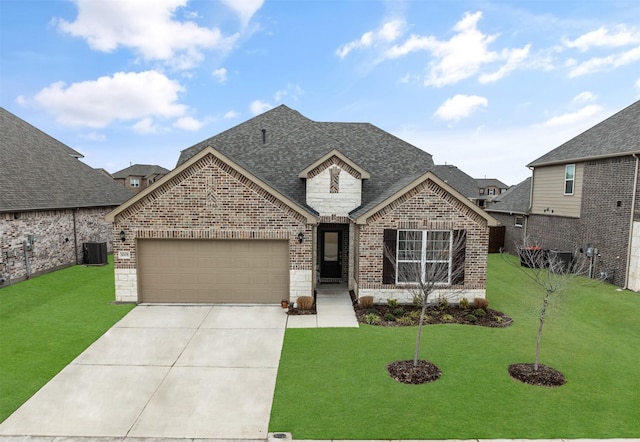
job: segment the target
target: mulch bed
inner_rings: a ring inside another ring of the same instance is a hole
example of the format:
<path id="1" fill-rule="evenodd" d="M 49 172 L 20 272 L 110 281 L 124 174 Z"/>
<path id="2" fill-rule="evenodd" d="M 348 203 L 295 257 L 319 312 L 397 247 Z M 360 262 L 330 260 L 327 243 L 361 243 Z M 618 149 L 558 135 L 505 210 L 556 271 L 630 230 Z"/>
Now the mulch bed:
<path id="1" fill-rule="evenodd" d="M 511 377 L 517 380 L 531 385 L 549 387 L 558 387 L 565 384 L 566 380 L 562 373 L 552 368 L 538 363 L 538 370 L 534 370 L 534 363 L 517 363 L 509 366 L 508 371 Z"/>
<path id="2" fill-rule="evenodd" d="M 314 304 L 311 309 L 306 309 L 306 310 L 295 308 L 291 305 L 288 306 L 287 313 L 289 315 L 313 315 L 317 314 L 315 304 Z"/>
<path id="3" fill-rule="evenodd" d="M 387 370 L 390 376 L 397 381 L 406 384 L 421 384 L 437 380 L 441 375 L 441 371 L 437 366 L 430 362 L 425 360 L 418 360 L 415 367 L 412 360 L 404 360 L 390 363 L 387 366 Z"/>
<path id="4" fill-rule="evenodd" d="M 431 305 L 427 307 L 424 325 L 435 324 L 461 324 L 501 328 L 511 326 L 513 319 L 501 312 L 491 309 L 484 309 L 485 314 L 476 316 L 474 321 L 469 320 L 468 315 L 473 315 L 475 308 L 471 307 L 467 309 L 463 309 L 456 305 L 451 305 L 443 308 L 435 305 Z M 412 305 L 401 305 L 397 307 L 390 307 L 387 305 L 376 304 L 370 308 L 363 308 L 359 306 L 354 307 L 358 323 L 367 324 L 366 315 L 370 313 L 374 313 L 380 317 L 380 322 L 374 325 L 389 327 L 404 326 L 413 326 L 418 325 L 419 317 L 411 317 L 412 312 L 420 312 L 421 307 Z M 412 321 L 403 323 L 398 322 L 398 318 L 403 317 L 412 318 Z M 395 314 L 395 309 L 402 308 L 403 314 Z M 389 315 L 393 315 L 394 319 L 392 321 L 384 318 Z"/>

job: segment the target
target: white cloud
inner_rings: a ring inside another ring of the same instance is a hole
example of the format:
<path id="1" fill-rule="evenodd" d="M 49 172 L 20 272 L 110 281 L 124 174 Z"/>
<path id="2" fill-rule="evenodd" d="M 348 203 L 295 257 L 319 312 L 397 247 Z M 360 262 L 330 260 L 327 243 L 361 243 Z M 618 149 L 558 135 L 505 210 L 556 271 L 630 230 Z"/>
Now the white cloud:
<path id="1" fill-rule="evenodd" d="M 252 114 L 257 115 L 267 111 L 273 108 L 273 105 L 270 104 L 266 102 L 264 102 L 260 100 L 255 100 L 250 104 L 249 108 Z"/>
<path id="2" fill-rule="evenodd" d="M 200 129 L 204 124 L 204 123 L 194 118 L 189 116 L 179 118 L 174 124 L 174 127 L 185 130 L 192 131 L 196 131 Z"/>
<path id="3" fill-rule="evenodd" d="M 563 39 L 563 44 L 569 48 L 576 48 L 583 52 L 588 50 L 593 47 L 618 47 L 633 44 L 640 42 L 640 30 L 633 28 L 628 28 L 624 25 L 619 25 L 614 28 L 613 34 L 605 27 L 600 28 L 582 35 L 574 40 Z"/>
<path id="4" fill-rule="evenodd" d="M 463 95 L 459 94 L 445 101 L 436 111 L 434 115 L 439 118 L 446 121 L 455 121 L 468 116 L 480 107 L 487 107 L 488 103 L 487 98 L 474 95 Z"/>
<path id="5" fill-rule="evenodd" d="M 106 141 L 106 135 L 95 131 L 93 131 L 88 133 L 82 134 L 79 135 L 79 138 L 84 140 L 101 142 Z"/>
<path id="6" fill-rule="evenodd" d="M 231 111 L 226 112 L 223 117 L 225 119 L 233 119 L 239 117 L 239 113 L 233 110 L 229 110 Z"/>
<path id="7" fill-rule="evenodd" d="M 74 36 L 85 38 L 92 49 L 105 52 L 111 52 L 122 46 L 133 49 L 146 60 L 157 60 L 162 61 L 178 69 L 190 69 L 203 60 L 202 50 L 227 50 L 231 48 L 238 36 L 224 37 L 219 29 L 201 27 L 193 21 L 177 21 L 174 16 L 177 9 L 186 5 L 188 0 L 113 0 L 107 1 L 85 0 L 74 0 L 78 8 L 78 15 L 75 21 L 69 22 L 62 19 L 56 20 L 59 29 Z"/>
<path id="8" fill-rule="evenodd" d="M 304 94 L 304 90 L 300 86 L 296 84 L 288 83 L 286 87 L 282 89 L 277 91 L 274 96 L 274 101 L 279 102 L 283 101 L 287 98 L 293 101 L 297 100 L 300 95 Z"/>
<path id="9" fill-rule="evenodd" d="M 565 113 L 551 118 L 535 126 L 544 127 L 566 126 L 578 124 L 586 120 L 590 120 L 593 116 L 598 114 L 603 109 L 597 105 L 588 105 L 577 111 Z"/>
<path id="10" fill-rule="evenodd" d="M 592 93 L 588 91 L 585 91 L 575 96 L 572 100 L 573 103 L 579 104 L 583 104 L 588 102 L 593 101 L 598 97 Z"/>
<path id="11" fill-rule="evenodd" d="M 220 83 L 226 83 L 227 79 L 227 72 L 226 68 L 220 68 L 213 71 L 212 74 L 216 80 Z"/>
<path id="12" fill-rule="evenodd" d="M 354 40 L 341 46 L 336 50 L 336 54 L 341 58 L 345 58 L 352 50 L 368 48 L 374 46 L 378 43 L 389 43 L 394 41 L 403 33 L 406 26 L 404 20 L 398 19 L 391 19 L 383 23 L 378 29 L 364 33 L 358 40 Z"/>
<path id="13" fill-rule="evenodd" d="M 433 36 L 412 35 L 403 43 L 392 47 L 386 51 L 385 56 L 389 58 L 398 58 L 417 51 L 429 51 L 434 59 L 429 62 L 427 75 L 424 79 L 424 85 L 439 87 L 456 83 L 479 73 L 483 66 L 503 62 L 505 63 L 493 73 L 482 75 L 479 80 L 484 83 L 498 80 L 522 65 L 529 55 L 530 45 L 517 49 L 504 49 L 500 52 L 489 50 L 489 45 L 497 39 L 498 35 L 486 35 L 477 29 L 477 25 L 483 13 L 479 11 L 474 13 L 467 12 L 452 28 L 457 33 L 448 40 L 440 40 Z"/>
<path id="14" fill-rule="evenodd" d="M 158 133 L 160 129 L 154 123 L 152 118 L 146 117 L 135 123 L 132 127 L 135 133 L 142 134 L 151 134 Z"/>
<path id="15" fill-rule="evenodd" d="M 84 81 L 67 86 L 62 82 L 56 82 L 38 92 L 33 99 L 35 104 L 53 114 L 60 123 L 71 126 L 83 126 L 95 128 L 102 128 L 115 121 L 125 121 L 142 119 L 154 116 L 166 118 L 181 117 L 186 113 L 187 107 L 178 103 L 179 94 L 183 91 L 183 87 L 178 83 L 155 71 L 146 71 L 138 73 L 128 73 L 120 72 L 113 75 L 101 77 L 94 81 Z M 151 127 L 149 123 L 141 122 L 139 127 L 143 129 Z"/>
<path id="16" fill-rule="evenodd" d="M 263 6 L 264 0 L 223 0 L 223 3 L 228 7 L 234 10 L 238 15 L 243 25 L 246 26 L 249 22 L 255 13 Z"/>
<path id="17" fill-rule="evenodd" d="M 640 45 L 634 48 L 624 52 L 604 57 L 595 57 L 581 63 L 577 62 L 574 60 L 569 60 L 567 64 L 570 69 L 568 74 L 569 78 L 573 78 L 602 71 L 607 71 L 633 63 L 640 60 Z"/>

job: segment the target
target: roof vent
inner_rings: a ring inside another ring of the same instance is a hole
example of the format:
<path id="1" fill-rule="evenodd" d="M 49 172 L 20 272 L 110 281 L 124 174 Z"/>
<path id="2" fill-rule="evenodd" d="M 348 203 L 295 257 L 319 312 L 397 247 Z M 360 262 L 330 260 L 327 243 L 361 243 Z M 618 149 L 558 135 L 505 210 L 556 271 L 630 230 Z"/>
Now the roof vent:
<path id="1" fill-rule="evenodd" d="M 267 133 L 266 129 L 263 128 L 262 131 L 262 138 L 263 144 L 266 144 L 266 131 Z"/>

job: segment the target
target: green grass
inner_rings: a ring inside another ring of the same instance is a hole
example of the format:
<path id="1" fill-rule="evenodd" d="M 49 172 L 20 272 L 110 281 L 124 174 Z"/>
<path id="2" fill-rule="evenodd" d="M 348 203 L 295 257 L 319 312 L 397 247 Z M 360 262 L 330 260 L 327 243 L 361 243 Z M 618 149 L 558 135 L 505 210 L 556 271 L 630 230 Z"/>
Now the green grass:
<path id="1" fill-rule="evenodd" d="M 540 362 L 561 371 L 568 383 L 558 388 L 534 387 L 509 378 L 507 368 L 510 363 L 533 362 L 537 327 L 535 311 L 543 294 L 534 288 L 524 274 L 507 263 L 498 255 L 490 255 L 487 295 L 492 307 L 514 318 L 513 326 L 503 329 L 456 325 L 433 325 L 424 327 L 421 356 L 441 367 L 443 374 L 436 382 L 416 386 L 397 383 L 387 375 L 385 365 L 392 361 L 412 358 L 417 327 L 391 328 L 362 326 L 358 329 L 290 329 L 286 331 L 271 416 L 270 431 L 290 431 L 295 439 L 460 439 L 483 438 L 592 438 L 638 437 L 640 433 L 640 301 L 640 294 L 619 291 L 613 286 L 582 279 L 575 280 L 571 288 L 553 304 L 542 337 Z"/>
<path id="2" fill-rule="evenodd" d="M 0 422 L 4 420 L 39 389 L 115 323 L 132 309 L 134 305 L 114 305 L 114 277 L 111 256 L 109 265 L 98 267 L 75 266 L 0 289 Z"/>

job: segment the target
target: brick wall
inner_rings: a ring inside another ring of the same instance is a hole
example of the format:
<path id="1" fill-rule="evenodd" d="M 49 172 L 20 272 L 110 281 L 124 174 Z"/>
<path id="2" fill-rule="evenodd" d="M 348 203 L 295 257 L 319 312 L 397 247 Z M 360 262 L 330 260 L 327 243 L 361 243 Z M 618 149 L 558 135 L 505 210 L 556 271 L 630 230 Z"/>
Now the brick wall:
<path id="1" fill-rule="evenodd" d="M 33 276 L 76 264 L 76 255 L 78 263 L 82 263 L 82 243 L 87 242 L 107 242 L 107 250 L 111 252 L 112 225 L 104 220 L 104 215 L 116 207 L 104 207 L 102 208 L 88 208 L 42 211 L 7 213 L 0 214 L 0 274 L 9 280 L 3 286 L 26 279 L 27 269 L 23 244 L 29 233 L 34 235 L 34 245 L 32 250 L 25 253 L 29 265 L 29 275 Z M 74 250 L 74 245 L 77 241 L 77 250 Z M 74 216 L 75 218 L 75 238 L 74 235 Z"/>
<path id="2" fill-rule="evenodd" d="M 406 295 L 402 287 L 382 284 L 382 273 L 384 248 L 383 241 L 383 233 L 385 229 L 423 229 L 427 230 L 444 229 L 448 230 L 463 229 L 467 231 L 464 285 L 453 287 L 455 291 L 473 293 L 475 297 L 484 297 L 486 282 L 486 272 L 488 237 L 488 227 L 486 221 L 462 203 L 432 182 L 428 181 L 420 185 L 380 212 L 371 217 L 369 224 L 360 226 L 358 236 L 360 251 L 358 262 L 358 273 L 359 277 L 358 296 L 373 295 L 378 302 L 392 296 L 401 299 Z"/>
<path id="3" fill-rule="evenodd" d="M 624 286 L 632 200 L 632 193 L 635 168 L 635 159 L 630 156 L 586 162 L 584 166 L 583 187 L 580 219 L 551 216 L 533 215 L 529 218 L 528 231 L 530 239 L 538 242 L 545 248 L 574 251 L 584 247 L 588 243 L 597 248 L 600 255 L 596 260 L 595 277 L 599 276 L 601 271 L 607 271 L 609 275 L 613 275 L 612 282 L 617 285 Z"/>
<path id="4" fill-rule="evenodd" d="M 524 227 L 515 226 L 515 216 L 503 213 L 494 212 L 490 212 L 490 215 L 496 219 L 501 225 L 505 226 L 505 230 L 504 251 L 510 254 L 517 255 L 517 247 L 523 245 L 524 241 L 524 235 L 525 231 Z"/>
<path id="5" fill-rule="evenodd" d="M 290 289 L 293 297 L 312 293 L 312 248 L 313 226 L 307 225 L 304 217 L 212 155 L 208 155 L 118 215 L 115 220 L 113 233 L 116 238 L 122 229 L 126 235 L 126 241 L 115 241 L 114 246 L 114 262 L 116 274 L 116 298 L 120 300 L 137 301 L 136 274 L 130 270 L 136 269 L 136 252 L 135 245 L 138 238 L 228 239 L 289 239 L 290 248 Z M 300 232 L 304 233 L 305 240 L 300 244 L 297 237 Z M 121 275 L 121 284 L 117 283 Z"/>

